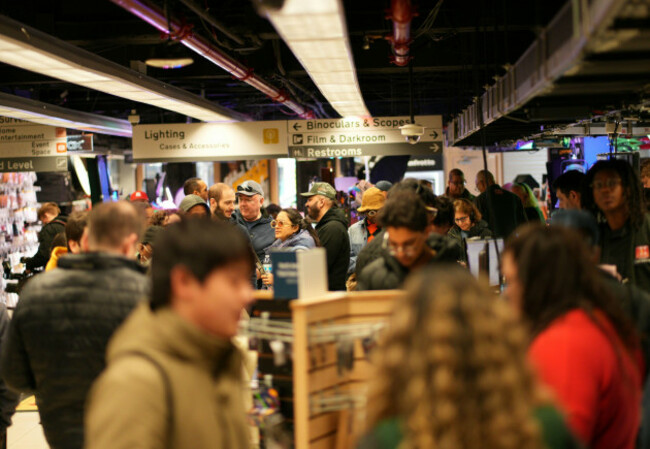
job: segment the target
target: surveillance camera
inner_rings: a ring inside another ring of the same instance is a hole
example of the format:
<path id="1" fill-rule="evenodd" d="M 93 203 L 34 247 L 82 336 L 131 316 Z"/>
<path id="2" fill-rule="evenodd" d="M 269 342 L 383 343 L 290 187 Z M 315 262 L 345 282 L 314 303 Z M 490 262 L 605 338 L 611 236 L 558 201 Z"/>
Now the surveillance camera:
<path id="1" fill-rule="evenodd" d="M 135 109 L 133 109 L 127 119 L 130 122 L 132 126 L 138 125 L 140 121 L 140 116 L 138 115 L 137 114 Z"/>
<path id="2" fill-rule="evenodd" d="M 424 133 L 424 127 L 420 125 L 414 124 L 407 124 L 400 127 L 401 134 L 405 137 L 406 141 L 411 144 L 415 144 L 419 142 L 421 137 Z"/>

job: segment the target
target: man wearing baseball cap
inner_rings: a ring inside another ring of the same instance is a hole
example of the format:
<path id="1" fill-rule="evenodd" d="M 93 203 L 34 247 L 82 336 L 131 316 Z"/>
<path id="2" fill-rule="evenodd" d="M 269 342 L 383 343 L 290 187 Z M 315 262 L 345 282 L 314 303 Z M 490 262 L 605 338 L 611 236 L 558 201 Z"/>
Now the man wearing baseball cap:
<path id="1" fill-rule="evenodd" d="M 262 206 L 264 202 L 264 193 L 260 184 L 252 180 L 248 180 L 238 185 L 235 192 L 237 196 L 239 205 L 239 209 L 232 214 L 233 220 L 245 227 L 251 239 L 255 253 L 260 261 L 264 260 L 265 251 L 275 240 L 275 231 L 270 225 L 272 218 L 262 213 Z"/>
<path id="2" fill-rule="evenodd" d="M 377 212 L 385 205 L 386 197 L 383 191 L 376 187 L 372 187 L 365 191 L 362 197 L 362 205 L 357 210 L 363 217 L 361 220 L 351 226 L 348 231 L 351 249 L 350 256 L 350 262 L 348 271 L 348 275 L 354 274 L 357 257 L 362 248 L 378 234 L 382 230 L 375 220 Z"/>
<path id="3" fill-rule="evenodd" d="M 149 199 L 147 194 L 143 191 L 136 191 L 131 194 L 129 198 L 131 202 L 138 202 L 149 203 Z"/>
<path id="4" fill-rule="evenodd" d="M 191 194 L 184 197 L 179 206 L 179 210 L 183 216 L 192 217 L 204 217 L 206 218 L 210 217 L 210 209 L 207 203 L 199 195 Z"/>
<path id="5" fill-rule="evenodd" d="M 308 198 L 306 204 L 306 212 L 311 219 L 317 222 L 316 229 L 321 245 L 326 249 L 327 259 L 329 290 L 345 290 L 346 276 L 350 258 L 350 241 L 347 230 L 348 226 L 348 221 L 343 211 L 336 207 L 336 191 L 331 185 L 325 182 L 315 182 L 309 192 L 300 194 Z"/>

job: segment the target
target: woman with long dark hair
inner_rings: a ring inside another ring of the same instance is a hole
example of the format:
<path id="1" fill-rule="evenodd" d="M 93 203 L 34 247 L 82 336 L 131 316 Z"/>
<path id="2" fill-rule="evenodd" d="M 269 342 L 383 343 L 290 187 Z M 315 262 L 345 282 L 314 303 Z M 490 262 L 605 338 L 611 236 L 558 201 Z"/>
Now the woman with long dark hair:
<path id="1" fill-rule="evenodd" d="M 600 223 L 601 264 L 615 266 L 620 278 L 638 286 L 650 293 L 650 217 L 646 213 L 642 188 L 638 175 L 626 161 L 613 159 L 598 162 L 589 170 L 584 181 L 581 199 L 583 208 L 593 213 Z"/>
<path id="2" fill-rule="evenodd" d="M 368 399 L 369 431 L 359 444 L 359 449 L 419 449 L 442 448 L 465 449 L 569 449 L 577 446 L 562 417 L 534 377 L 526 358 L 528 335 L 508 304 L 497 300 L 487 286 L 483 286 L 463 268 L 452 264 L 424 269 L 407 281 L 405 298 L 396 305 L 394 314 L 373 358 L 375 367 Z"/>
<path id="3" fill-rule="evenodd" d="M 603 283 L 597 267 L 591 260 L 582 237 L 570 230 L 540 225 L 529 225 L 519 231 L 517 236 L 508 242 L 504 251 L 502 267 L 507 286 L 506 296 L 533 332 L 529 355 L 541 378 L 555 393 L 567 416 L 571 427 L 587 447 L 594 449 L 634 449 L 639 426 L 642 376 L 642 362 L 637 338 L 634 330 Z"/>
<path id="4" fill-rule="evenodd" d="M 321 246 L 318 236 L 310 221 L 302 216 L 296 209 L 289 208 L 280 210 L 276 217 L 270 224 L 274 229 L 276 239 L 265 251 L 267 256 L 274 250 L 297 251 L 301 251 L 310 249 Z M 261 279 L 265 285 L 273 285 L 273 276 L 270 274 L 264 274 Z"/>

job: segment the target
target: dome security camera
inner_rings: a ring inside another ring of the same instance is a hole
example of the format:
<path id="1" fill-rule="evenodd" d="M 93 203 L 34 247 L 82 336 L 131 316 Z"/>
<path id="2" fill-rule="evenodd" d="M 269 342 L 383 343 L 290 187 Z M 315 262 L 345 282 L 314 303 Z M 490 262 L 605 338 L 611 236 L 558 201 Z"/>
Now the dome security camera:
<path id="1" fill-rule="evenodd" d="M 421 137 L 424 133 L 424 127 L 420 125 L 414 124 L 407 124 L 400 127 L 399 128 L 401 132 L 402 136 L 404 136 L 406 140 L 409 144 L 415 144 L 419 142 Z"/>

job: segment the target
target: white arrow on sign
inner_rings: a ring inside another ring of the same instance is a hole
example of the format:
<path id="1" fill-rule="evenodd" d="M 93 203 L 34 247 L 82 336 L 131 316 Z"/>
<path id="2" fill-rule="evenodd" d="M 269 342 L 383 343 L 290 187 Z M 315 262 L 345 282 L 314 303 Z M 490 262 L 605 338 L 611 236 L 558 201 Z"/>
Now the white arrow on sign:
<path id="1" fill-rule="evenodd" d="M 440 146 L 438 144 L 434 143 L 429 147 L 433 152 L 437 152 L 440 151 Z"/>

